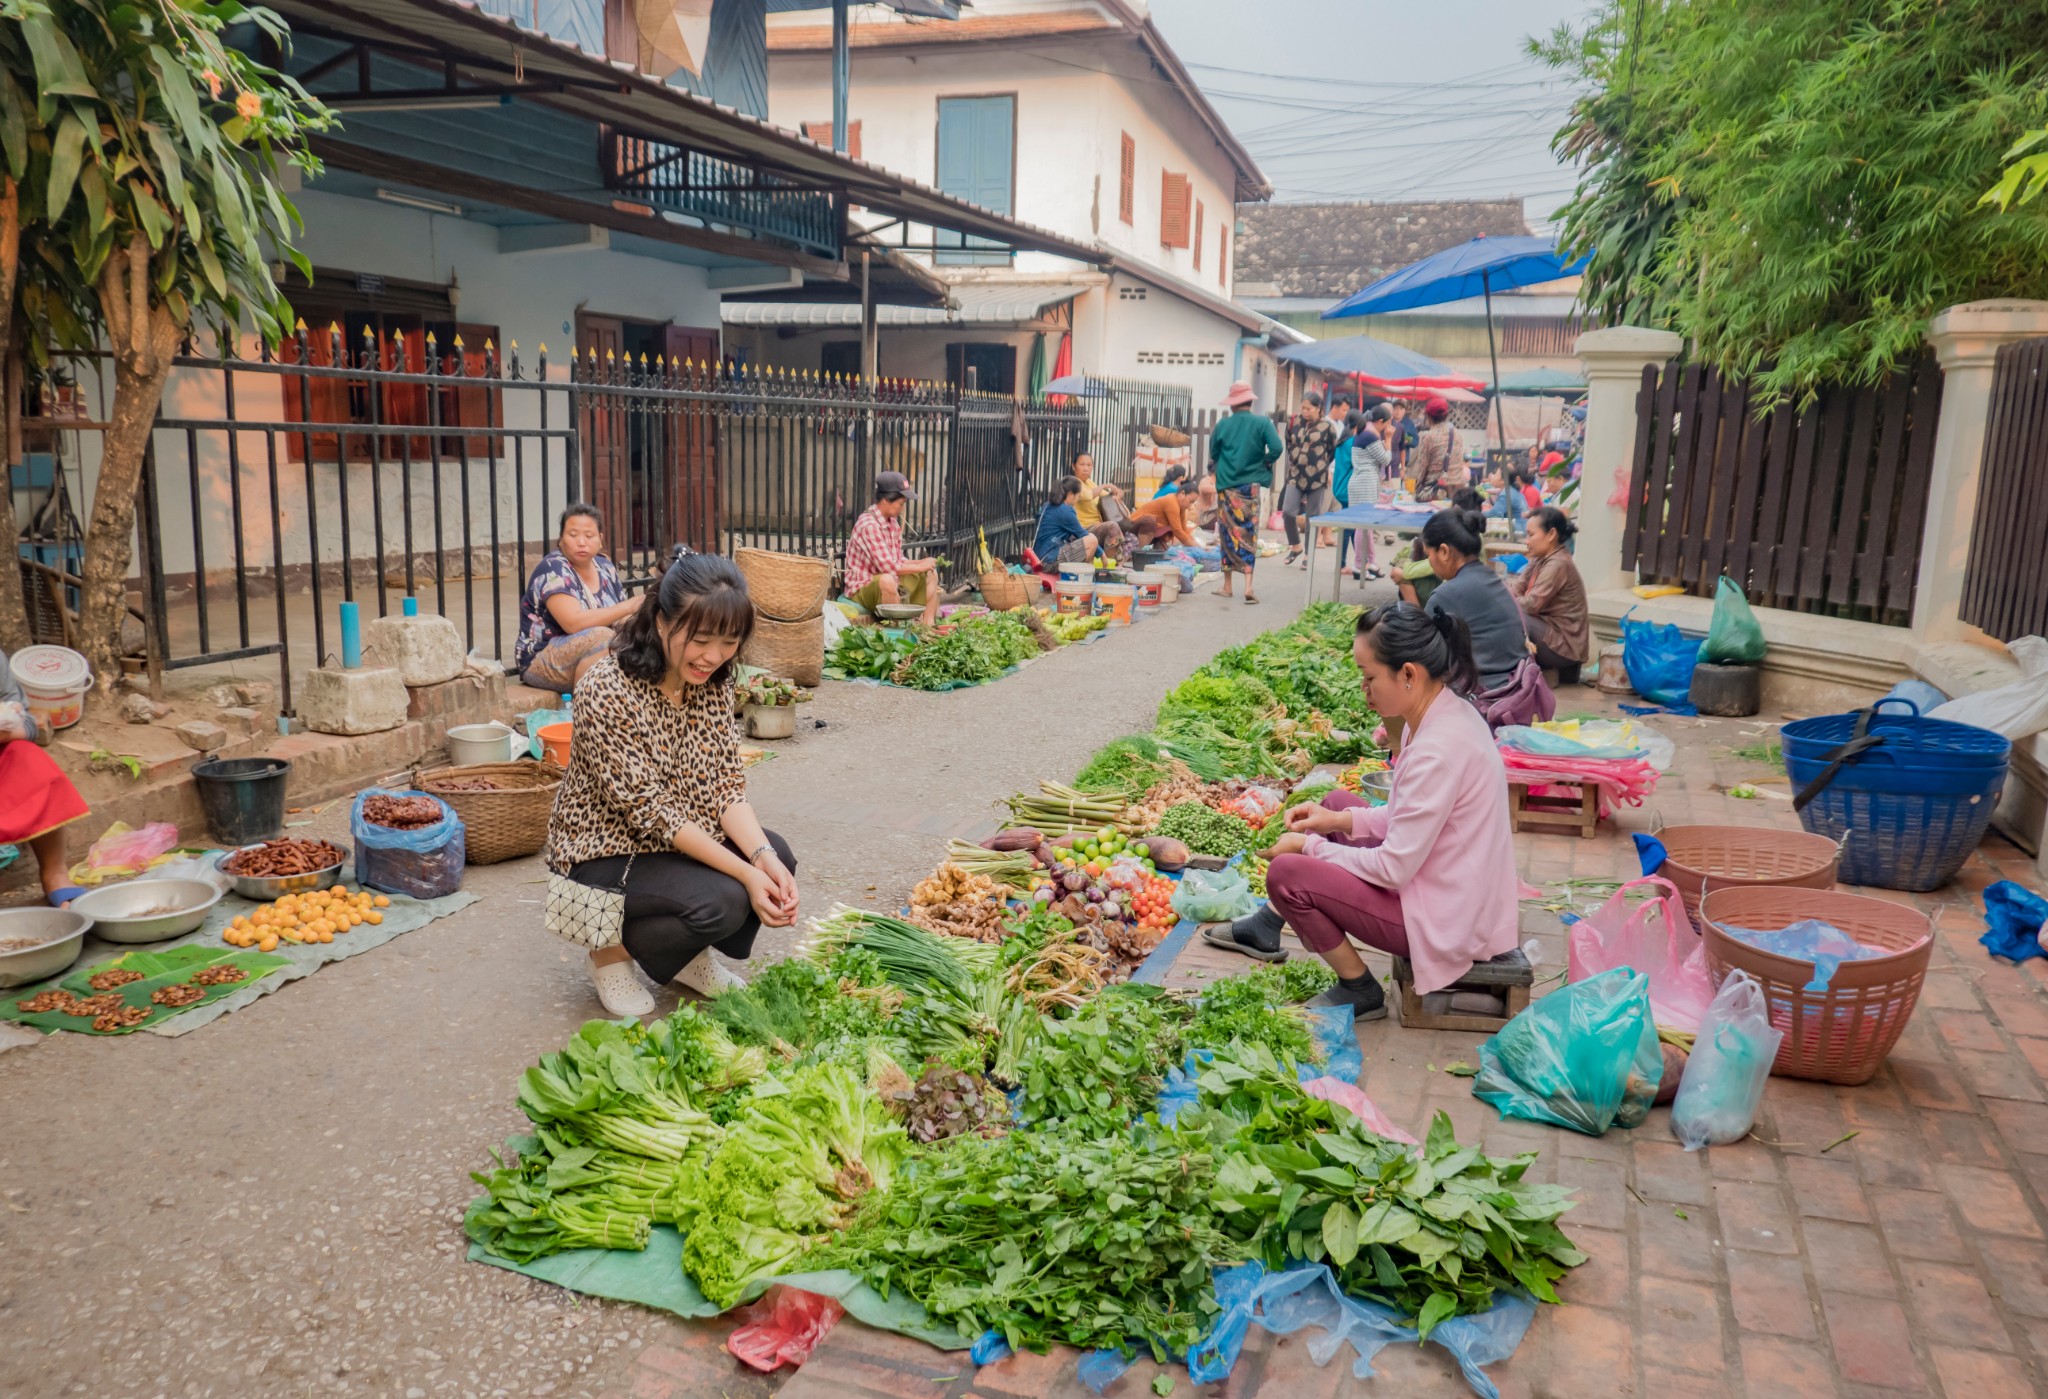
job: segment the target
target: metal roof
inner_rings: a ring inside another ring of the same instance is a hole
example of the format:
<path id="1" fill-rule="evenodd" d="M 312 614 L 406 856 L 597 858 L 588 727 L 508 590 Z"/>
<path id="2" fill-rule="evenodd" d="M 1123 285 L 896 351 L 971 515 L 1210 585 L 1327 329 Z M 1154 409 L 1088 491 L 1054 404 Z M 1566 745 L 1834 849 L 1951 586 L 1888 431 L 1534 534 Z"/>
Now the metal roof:
<path id="1" fill-rule="evenodd" d="M 594 57 L 511 20 L 490 15 L 464 0 L 277 0 L 272 7 L 290 22 L 361 43 L 430 54 L 449 65 L 452 78 L 478 83 L 503 83 L 510 74 L 522 88 L 516 104 L 536 103 L 653 141 L 674 144 L 817 187 L 845 191 L 850 201 L 894 218 L 1090 263 L 1103 261 L 1101 250 L 966 202 L 876 165 L 848 158 L 760 119 L 678 89 L 626 63 Z M 339 137 L 316 138 L 315 148 L 337 165 L 373 153 L 352 148 L 345 124 Z M 431 170 L 412 172 L 431 179 Z"/>
<path id="2" fill-rule="evenodd" d="M 951 289 L 955 308 L 882 305 L 875 308 L 879 326 L 909 328 L 960 325 L 1014 325 L 1041 320 L 1046 310 L 1089 290 L 1092 283 L 1039 283 L 994 282 L 957 284 Z M 721 316 L 726 325 L 758 327 L 858 327 L 861 323 L 861 306 L 849 304 L 790 302 L 739 302 L 728 300 L 721 305 Z"/>

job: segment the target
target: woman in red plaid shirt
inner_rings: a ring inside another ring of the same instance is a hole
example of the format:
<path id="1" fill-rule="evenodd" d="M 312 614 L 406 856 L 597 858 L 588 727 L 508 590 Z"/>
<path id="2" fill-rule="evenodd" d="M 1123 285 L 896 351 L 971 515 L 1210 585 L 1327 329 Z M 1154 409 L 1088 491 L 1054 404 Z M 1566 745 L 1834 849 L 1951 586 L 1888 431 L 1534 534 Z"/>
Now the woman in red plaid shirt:
<path id="1" fill-rule="evenodd" d="M 924 625 L 934 623 L 940 599 L 935 582 L 936 559 L 905 559 L 902 544 L 903 532 L 902 517 L 908 501 L 916 496 L 902 472 L 884 471 L 875 480 L 875 502 L 858 517 L 846 545 L 844 564 L 844 593 L 872 615 L 879 605 L 906 602 L 922 605 Z"/>

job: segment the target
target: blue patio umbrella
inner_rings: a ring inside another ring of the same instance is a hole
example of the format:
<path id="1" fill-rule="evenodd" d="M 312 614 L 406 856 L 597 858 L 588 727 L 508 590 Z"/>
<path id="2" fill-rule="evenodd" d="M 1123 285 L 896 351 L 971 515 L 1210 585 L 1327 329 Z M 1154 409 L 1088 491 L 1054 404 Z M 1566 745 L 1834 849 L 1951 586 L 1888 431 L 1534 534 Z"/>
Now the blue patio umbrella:
<path id="1" fill-rule="evenodd" d="M 1482 235 L 1399 269 L 1323 312 L 1324 320 L 1385 313 L 1481 296 L 1485 299 L 1492 382 L 1500 382 L 1491 306 L 1492 290 L 1506 290 L 1557 280 L 1580 273 L 1589 259 L 1586 255 L 1567 261 L 1559 252 L 1553 238 L 1538 236 L 1489 237 Z M 1505 446 L 1504 417 L 1496 394 L 1496 420 Z"/>
<path id="2" fill-rule="evenodd" d="M 1379 387 L 1452 388 L 1482 389 L 1484 385 L 1417 351 L 1361 334 L 1288 346 L 1274 353 L 1279 360 L 1328 374 L 1358 376 Z"/>
<path id="3" fill-rule="evenodd" d="M 1103 380 L 1080 373 L 1074 373 L 1061 376 L 1046 383 L 1042 392 L 1047 395 L 1063 395 L 1075 397 L 1093 397 L 1100 398 L 1112 396 L 1110 388 Z"/>

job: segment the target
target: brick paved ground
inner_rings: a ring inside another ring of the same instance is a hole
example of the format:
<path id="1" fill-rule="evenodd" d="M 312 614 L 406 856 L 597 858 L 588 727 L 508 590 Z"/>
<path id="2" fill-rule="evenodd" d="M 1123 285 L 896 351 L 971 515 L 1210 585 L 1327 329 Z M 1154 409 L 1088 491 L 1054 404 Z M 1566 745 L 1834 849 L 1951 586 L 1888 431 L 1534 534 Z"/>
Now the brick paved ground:
<path id="1" fill-rule="evenodd" d="M 2048 1097 L 2047 960 L 2013 968 L 1992 961 L 1978 944 L 1980 890 L 1999 877 L 2039 885 L 2027 856 L 1996 838 L 1979 850 L 1955 885 L 1927 896 L 1875 893 L 1924 909 L 1934 920 L 1938 945 L 1920 1006 L 1885 1071 L 1854 1090 L 1773 1078 L 1752 1139 L 1688 1156 L 1675 1143 L 1661 1108 L 1641 1128 L 1597 1138 L 1500 1118 L 1443 1067 L 1476 1060 L 1477 1035 L 1364 1026 L 1365 1089 L 1394 1120 L 1418 1132 L 1437 1108 L 1496 1153 L 1538 1148 L 1540 1177 L 1579 1185 L 1581 1203 L 1565 1223 L 1593 1260 L 1562 1285 L 1567 1306 L 1542 1310 L 1519 1354 L 1493 1372 L 1505 1396 L 1783 1396 L 1917 1393 L 1981 1399 L 2048 1393 Z M 1728 750 L 1757 742 L 1755 721 L 1653 720 L 1679 744 L 1679 762 L 1644 809 L 1626 811 L 1596 838 L 1518 836 L 1523 877 L 1549 889 L 1568 877 L 1624 877 L 1635 872 L 1627 833 L 1655 823 L 1724 822 L 1797 828 L 1789 799 L 1733 800 L 1716 788 L 1769 775 Z M 780 1398 L 1075 1399 L 1074 1355 L 1026 1356 L 976 1372 L 968 1360 L 844 1322 L 803 1369 L 780 1383 Z M 1468 1392 L 1443 1352 L 1402 1347 L 1382 1351 L 1370 1390 L 1351 1380 L 1346 1361 L 1319 1369 L 1309 1360 L 1307 1335 L 1280 1340 L 1258 1331 L 1223 1393 L 1309 1399 L 1342 1392 L 1453 1396 Z M 725 1327 L 677 1327 L 681 1341 L 642 1353 L 631 1393 L 640 1399 L 761 1393 L 720 1349 Z M 1545 947 L 1544 973 L 1563 967 L 1563 930 L 1555 914 L 1528 904 L 1523 927 Z M 1176 965 L 1175 980 L 1190 985 L 1240 967 L 1229 954 L 1193 948 Z M 1147 1394 L 1154 1369 L 1143 1363 L 1109 1391 L 1113 1399 Z M 1565 709 L 1608 710 L 1589 690 L 1567 695 Z"/>

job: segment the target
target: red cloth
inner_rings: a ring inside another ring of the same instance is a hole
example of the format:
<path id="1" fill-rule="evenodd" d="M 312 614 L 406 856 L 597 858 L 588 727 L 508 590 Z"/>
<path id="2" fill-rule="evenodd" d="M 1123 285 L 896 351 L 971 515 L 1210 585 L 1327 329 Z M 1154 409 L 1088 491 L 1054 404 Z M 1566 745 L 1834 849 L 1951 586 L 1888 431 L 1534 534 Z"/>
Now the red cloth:
<path id="1" fill-rule="evenodd" d="M 0 745 L 0 843 L 20 844 L 88 815 L 89 808 L 79 792 L 47 752 L 28 740 L 13 740 Z"/>

